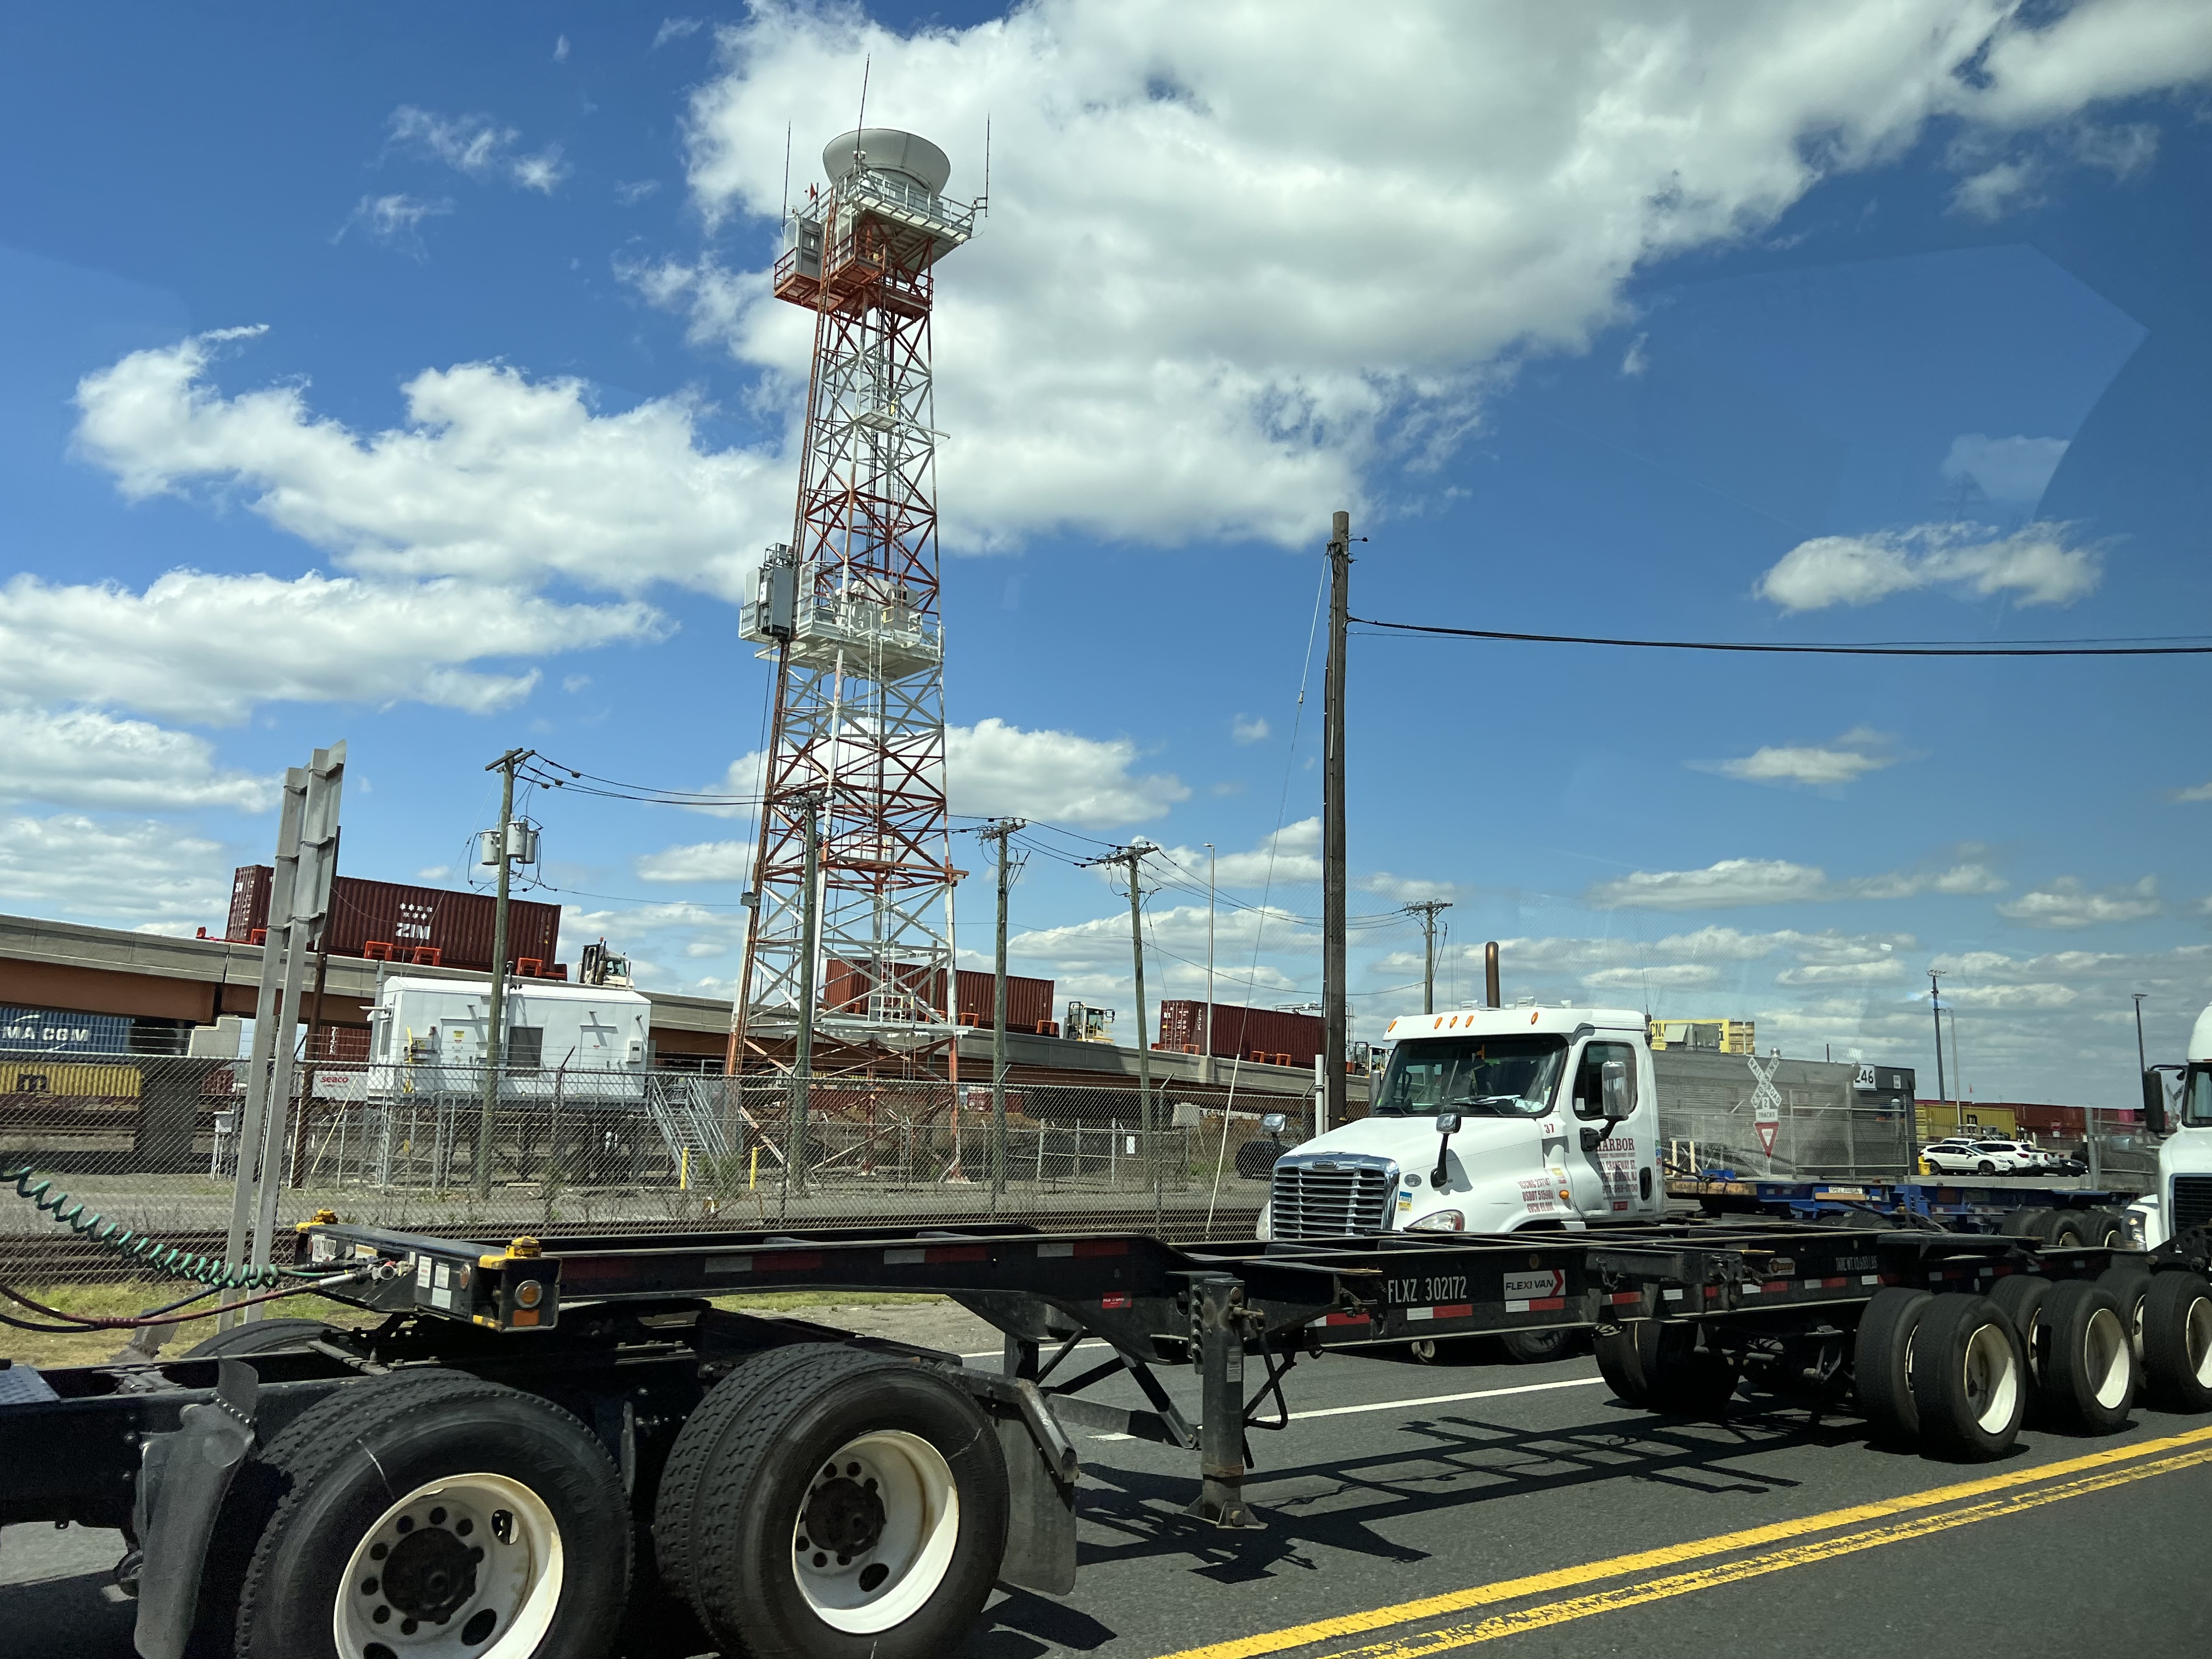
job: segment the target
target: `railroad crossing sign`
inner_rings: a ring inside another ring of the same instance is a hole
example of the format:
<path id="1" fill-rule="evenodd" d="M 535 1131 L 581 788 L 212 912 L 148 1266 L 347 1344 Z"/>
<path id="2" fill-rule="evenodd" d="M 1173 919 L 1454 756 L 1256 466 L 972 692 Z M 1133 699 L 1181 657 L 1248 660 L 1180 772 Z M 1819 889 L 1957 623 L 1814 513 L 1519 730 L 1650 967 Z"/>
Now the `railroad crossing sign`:
<path id="1" fill-rule="evenodd" d="M 1757 1055 L 1747 1055 L 1747 1062 L 1754 1080 L 1753 1105 L 1754 1128 L 1767 1158 L 1772 1158 L 1781 1115 L 1782 1100 L 1772 1082 L 1779 1064 L 1779 1055 L 1770 1060 L 1763 1070 Z"/>

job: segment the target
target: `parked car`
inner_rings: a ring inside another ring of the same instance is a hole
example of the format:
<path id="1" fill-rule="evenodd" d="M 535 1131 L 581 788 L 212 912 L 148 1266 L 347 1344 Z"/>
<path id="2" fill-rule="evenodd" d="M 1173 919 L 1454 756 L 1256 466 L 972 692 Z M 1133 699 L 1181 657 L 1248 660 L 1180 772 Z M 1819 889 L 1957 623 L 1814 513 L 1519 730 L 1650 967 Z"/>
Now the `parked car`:
<path id="1" fill-rule="evenodd" d="M 1954 1138 L 1929 1144 L 1922 1149 L 1921 1158 L 1934 1172 L 1990 1175 L 2014 1173 L 2033 1167 L 2030 1158 L 2034 1150 L 2015 1142 Z"/>
<path id="2" fill-rule="evenodd" d="M 1920 1158 L 1929 1170 L 1936 1173 L 1972 1172 L 1977 1160 L 1971 1141 L 1961 1138 L 1947 1138 L 1923 1146 L 1920 1150 Z"/>
<path id="3" fill-rule="evenodd" d="M 2041 1149 L 2029 1143 L 2004 1139 L 1983 1139 L 1974 1142 L 1975 1150 L 1979 1156 L 1996 1164 L 1996 1173 L 2040 1173 L 2045 1167 L 2045 1155 Z"/>

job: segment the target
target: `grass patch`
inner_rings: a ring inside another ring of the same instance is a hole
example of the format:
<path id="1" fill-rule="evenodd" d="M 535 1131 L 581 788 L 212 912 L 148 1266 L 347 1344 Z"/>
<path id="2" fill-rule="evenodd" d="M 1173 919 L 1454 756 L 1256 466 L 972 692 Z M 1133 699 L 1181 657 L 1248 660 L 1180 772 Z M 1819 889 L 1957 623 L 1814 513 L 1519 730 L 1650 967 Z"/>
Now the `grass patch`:
<path id="1" fill-rule="evenodd" d="M 131 1316 L 185 1296 L 192 1287 L 183 1280 L 17 1286 L 25 1295 L 60 1310 L 83 1315 Z M 123 1329 L 105 1329 L 64 1334 L 29 1332 L 0 1325 L 0 1355 L 44 1369 L 107 1363 L 120 1354 L 134 1333 Z M 313 1318 L 332 1325 L 359 1326 L 375 1323 L 383 1316 L 313 1294 L 289 1297 L 263 1305 L 264 1317 Z M 219 1298 L 214 1297 L 179 1312 L 195 1316 L 186 1322 L 161 1328 L 162 1357 L 176 1358 L 215 1332 Z M 50 1322 L 10 1302 L 0 1302 L 0 1311 L 35 1322 Z"/>

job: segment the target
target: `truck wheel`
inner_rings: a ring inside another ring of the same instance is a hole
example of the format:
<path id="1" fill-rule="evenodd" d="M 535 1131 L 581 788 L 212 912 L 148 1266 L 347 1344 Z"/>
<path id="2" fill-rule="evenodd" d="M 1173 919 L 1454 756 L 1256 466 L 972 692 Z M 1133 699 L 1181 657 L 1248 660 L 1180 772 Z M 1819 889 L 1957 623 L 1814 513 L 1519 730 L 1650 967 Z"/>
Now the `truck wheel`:
<path id="1" fill-rule="evenodd" d="M 1970 1292 L 1951 1292 L 1934 1297 L 1914 1334 L 1911 1385 L 1923 1444 L 1933 1455 L 1959 1461 L 1985 1461 L 2002 1455 L 2016 1439 L 2029 1395 L 2023 1345 L 2010 1322 L 1985 1297 Z"/>
<path id="2" fill-rule="evenodd" d="M 319 1321 L 305 1318 L 276 1318 L 243 1323 L 214 1334 L 188 1350 L 183 1357 L 188 1359 L 223 1356 L 233 1357 L 303 1346 L 332 1334 L 334 1328 Z"/>
<path id="3" fill-rule="evenodd" d="M 1996 1230 L 1997 1235 L 2027 1239 L 2039 1238 L 2041 1235 L 2039 1230 L 2040 1218 L 2051 1213 L 2048 1210 L 2033 1207 L 2013 1210 L 2002 1218 Z"/>
<path id="4" fill-rule="evenodd" d="M 2093 1209 L 2083 1213 L 2084 1241 L 2089 1246 L 2099 1248 L 2124 1247 L 2126 1243 L 2125 1219 L 2117 1212 L 2107 1209 Z"/>
<path id="5" fill-rule="evenodd" d="M 2057 1283 L 2044 1299 L 2033 1328 L 2033 1347 L 2040 1359 L 2036 1370 L 2036 1395 L 2041 1407 L 2059 1425 L 2088 1434 L 2110 1434 L 2125 1425 L 2136 1384 L 2133 1347 L 2120 1304 L 2109 1291 L 2084 1279 Z"/>
<path id="6" fill-rule="evenodd" d="M 2140 1376 L 2144 1356 L 2142 1333 L 2143 1310 L 2152 1277 L 2148 1269 L 2133 1264 L 2120 1264 L 2109 1268 L 2094 1282 L 2112 1293 L 2120 1307 L 2124 1322 L 2129 1330 Z"/>
<path id="7" fill-rule="evenodd" d="M 2194 1413 L 2212 1410 L 2212 1286 L 2195 1273 L 2169 1270 L 2154 1273 L 2144 1301 L 2142 1320 L 2145 1374 L 2153 1401 L 2168 1411 Z"/>
<path id="8" fill-rule="evenodd" d="M 994 1425 L 966 1393 L 917 1364 L 842 1347 L 810 1343 L 749 1363 L 714 1389 L 686 1423 L 671 1454 L 653 1529 L 680 1577 L 673 1579 L 724 1653 L 753 1659 L 930 1659 L 960 1649 L 990 1591 L 1004 1551 L 1009 1506 L 1006 1471 Z"/>
<path id="9" fill-rule="evenodd" d="M 253 1549 L 236 1607 L 236 1654 L 245 1659 L 602 1659 L 610 1652 L 628 1595 L 631 1526 L 619 1474 L 599 1444 L 575 1418 L 540 1399 L 461 1373 L 434 1370 L 398 1373 L 345 1386 L 301 1416 L 256 1460 L 264 1494 L 282 1492 Z"/>
<path id="10" fill-rule="evenodd" d="M 2088 1242 L 2089 1224 L 2083 1212 L 2070 1211 L 2056 1211 L 2045 1235 L 2055 1249 L 2083 1248 Z"/>
<path id="11" fill-rule="evenodd" d="M 2033 1333 L 2039 1309 L 2053 1288 L 2054 1281 L 2034 1274 L 2014 1273 L 1997 1280 L 1989 1293 L 1989 1299 L 2003 1312 L 2017 1333 Z M 2040 1374 L 2040 1353 L 2032 1339 L 2025 1344 L 2031 1379 Z"/>
<path id="12" fill-rule="evenodd" d="M 1560 1358 L 1570 1352 L 1574 1333 L 1566 1328 L 1547 1330 L 1532 1330 L 1508 1333 L 1500 1339 L 1507 1359 L 1516 1364 L 1545 1363 Z"/>
<path id="13" fill-rule="evenodd" d="M 1602 1376 L 1623 1403 L 1664 1414 L 1712 1417 L 1723 1412 L 1735 1392 L 1741 1374 L 1738 1362 L 1712 1350 L 1698 1348 L 1698 1328 L 1686 1323 L 1640 1320 L 1611 1335 L 1598 1335 L 1594 1345 Z"/>
<path id="14" fill-rule="evenodd" d="M 1861 1316 L 1853 1351 L 1853 1381 L 1857 1408 L 1869 1423 L 1872 1438 L 1879 1443 L 1899 1447 L 1914 1444 L 1921 1430 L 1911 1388 L 1912 1362 L 1917 1327 L 1935 1298 L 1925 1291 L 1907 1287 L 1887 1287 L 1875 1293 Z"/>

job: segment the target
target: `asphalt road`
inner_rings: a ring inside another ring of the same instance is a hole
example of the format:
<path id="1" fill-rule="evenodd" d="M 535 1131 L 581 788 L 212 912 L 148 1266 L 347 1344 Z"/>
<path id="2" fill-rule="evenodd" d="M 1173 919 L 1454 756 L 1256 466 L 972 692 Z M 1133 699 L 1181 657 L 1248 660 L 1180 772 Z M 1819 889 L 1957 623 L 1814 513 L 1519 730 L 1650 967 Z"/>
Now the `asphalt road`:
<path id="1" fill-rule="evenodd" d="M 2212 1582 L 2192 1562 L 2212 1496 L 2212 1422 L 2139 1411 L 2124 1433 L 2093 1442 L 2031 1430 L 2009 1459 L 1966 1468 L 1869 1448 L 1856 1420 L 1747 1400 L 1721 1425 L 1656 1419 L 1613 1403 L 1587 1358 L 1540 1366 L 1415 1364 L 1394 1358 L 1333 1356 L 1293 1373 L 1289 1429 L 1253 1437 L 1260 1466 L 1248 1488 L 1266 1529 L 1223 1534 L 1181 1516 L 1192 1486 L 1188 1457 L 1141 1442 L 1083 1437 L 1082 1577 L 1061 1601 L 1017 1591 L 995 1597 L 966 1659 L 1346 1656 L 1391 1659 L 1504 1641 L 1514 1656 L 1838 1654 L 1875 1650 L 2039 1655 L 2107 1649 L 2124 1640 L 2160 1654 L 2201 1651 L 2212 1621 Z M 100 1586 L 118 1549 L 113 1534 L 14 1527 L 0 1543 L 0 1659 L 128 1659 L 131 1608 L 101 1600 Z"/>

